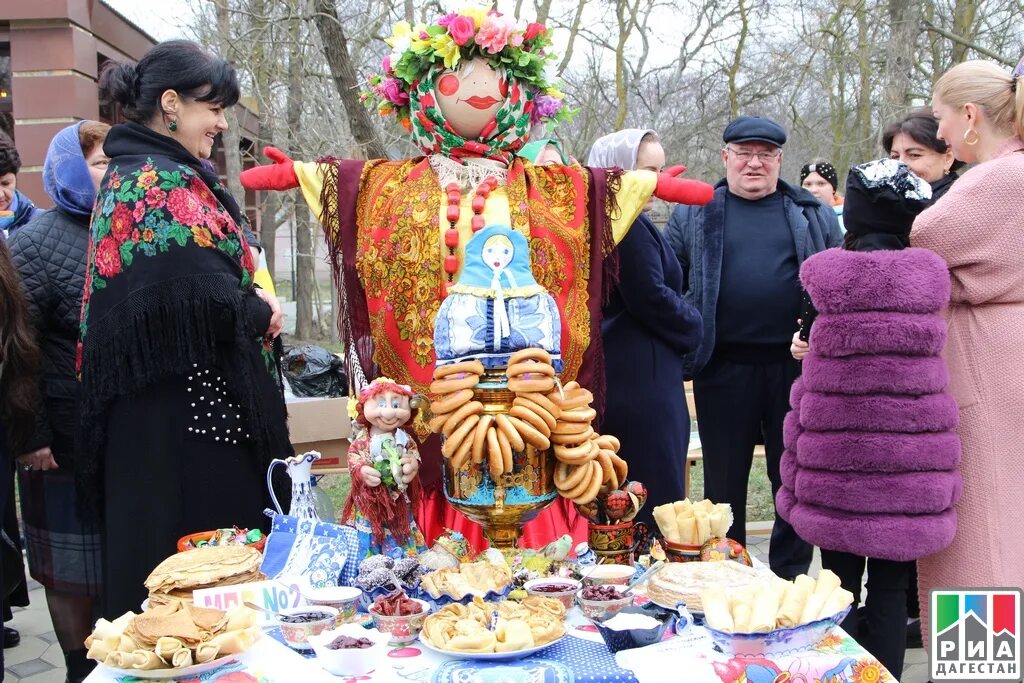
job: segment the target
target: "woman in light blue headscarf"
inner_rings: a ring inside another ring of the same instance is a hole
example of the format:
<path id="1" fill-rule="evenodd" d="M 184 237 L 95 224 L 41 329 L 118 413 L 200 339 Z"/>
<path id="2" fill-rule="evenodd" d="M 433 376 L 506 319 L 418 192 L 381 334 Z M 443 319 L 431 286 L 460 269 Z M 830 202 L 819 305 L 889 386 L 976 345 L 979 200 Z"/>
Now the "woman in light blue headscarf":
<path id="1" fill-rule="evenodd" d="M 28 197 L 17 190 L 17 176 L 22 164 L 19 154 L 12 139 L 4 133 L 0 131 L 0 232 L 0 239 L 10 232 L 18 229 L 41 212 Z"/>
<path id="2" fill-rule="evenodd" d="M 109 125 L 85 120 L 62 129 L 51 142 L 43 167 L 43 188 L 56 205 L 13 233 L 9 240 L 12 259 L 22 281 L 41 353 L 40 403 L 35 428 L 23 454 L 18 458 L 22 513 L 25 529 L 30 574 L 44 586 L 55 632 L 64 654 L 69 681 L 81 681 L 92 669 L 82 644 L 91 631 L 94 600 L 101 592 L 100 537 L 97 522 L 79 505 L 71 456 L 78 419 L 78 384 L 75 374 L 75 359 L 92 208 L 108 161 L 102 149 Z"/>
<path id="3" fill-rule="evenodd" d="M 653 507 L 685 498 L 690 421 L 683 386 L 683 355 L 697 347 L 702 336 L 701 314 L 684 298 L 684 273 L 669 243 L 645 212 L 639 216 L 619 246 L 619 282 L 604 310 L 602 329 L 607 387 L 606 407 L 600 429 L 621 439 L 621 454 L 629 464 L 630 477 L 648 486 L 648 503 L 637 518 L 651 524 Z M 657 135 L 650 129 L 627 129 L 602 137 L 592 147 L 586 166 L 661 171 L 667 158 Z"/>

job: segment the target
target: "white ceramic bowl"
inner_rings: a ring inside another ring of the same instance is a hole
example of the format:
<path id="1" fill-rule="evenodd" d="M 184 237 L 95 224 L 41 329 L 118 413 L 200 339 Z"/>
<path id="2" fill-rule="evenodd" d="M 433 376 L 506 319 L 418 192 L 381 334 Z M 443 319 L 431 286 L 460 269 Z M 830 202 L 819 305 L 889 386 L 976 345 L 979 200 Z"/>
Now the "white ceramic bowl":
<path id="1" fill-rule="evenodd" d="M 360 676 L 379 668 L 381 662 L 386 655 L 389 634 L 373 629 L 368 629 L 356 624 L 346 624 L 337 628 L 309 637 L 309 642 L 317 656 L 317 660 L 325 670 L 337 676 Z M 325 647 L 340 635 L 344 635 L 355 638 L 366 638 L 374 642 L 371 647 L 360 649 L 335 650 Z"/>

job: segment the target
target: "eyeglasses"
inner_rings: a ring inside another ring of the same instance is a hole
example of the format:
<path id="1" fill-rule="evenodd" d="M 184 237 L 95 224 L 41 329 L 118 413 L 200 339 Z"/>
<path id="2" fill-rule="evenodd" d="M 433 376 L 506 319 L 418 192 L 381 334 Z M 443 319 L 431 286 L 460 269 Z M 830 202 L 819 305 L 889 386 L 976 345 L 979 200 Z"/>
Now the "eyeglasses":
<path id="1" fill-rule="evenodd" d="M 761 151 L 755 152 L 747 150 L 739 150 L 727 146 L 726 149 L 734 155 L 737 160 L 745 163 L 750 161 L 756 157 L 760 163 L 769 163 L 778 160 L 782 153 L 782 149 L 777 149 L 770 151 Z"/>

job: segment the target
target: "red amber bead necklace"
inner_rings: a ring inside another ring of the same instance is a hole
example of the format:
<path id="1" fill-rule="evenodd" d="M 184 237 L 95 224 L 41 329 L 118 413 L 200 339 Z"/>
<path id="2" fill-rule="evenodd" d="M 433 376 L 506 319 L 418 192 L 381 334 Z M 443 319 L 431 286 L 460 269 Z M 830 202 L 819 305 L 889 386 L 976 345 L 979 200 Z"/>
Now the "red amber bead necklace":
<path id="1" fill-rule="evenodd" d="M 451 286 L 454 282 L 454 277 L 458 269 L 458 257 L 456 253 L 460 238 L 459 233 L 456 226 L 460 217 L 462 192 L 460 185 L 453 182 L 446 187 L 447 197 L 446 217 L 449 222 L 449 226 L 444 235 L 445 245 L 448 249 L 448 254 L 445 258 L 444 267 L 447 278 L 447 286 Z M 487 176 L 476 189 L 471 204 L 473 215 L 471 219 L 471 226 L 474 233 L 478 231 L 484 227 L 483 211 L 489 194 L 498 186 L 498 179 L 493 176 Z"/>

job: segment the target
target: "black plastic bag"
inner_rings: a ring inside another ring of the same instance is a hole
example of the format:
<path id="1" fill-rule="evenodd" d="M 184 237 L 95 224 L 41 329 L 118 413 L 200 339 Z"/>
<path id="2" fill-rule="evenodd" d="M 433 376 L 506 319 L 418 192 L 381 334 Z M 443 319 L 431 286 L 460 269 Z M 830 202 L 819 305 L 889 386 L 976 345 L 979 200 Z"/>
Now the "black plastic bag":
<path id="1" fill-rule="evenodd" d="M 343 365 L 343 360 L 322 347 L 313 345 L 289 348 L 284 357 L 283 370 L 294 395 L 298 397 L 339 397 L 348 395 L 348 381 Z"/>

